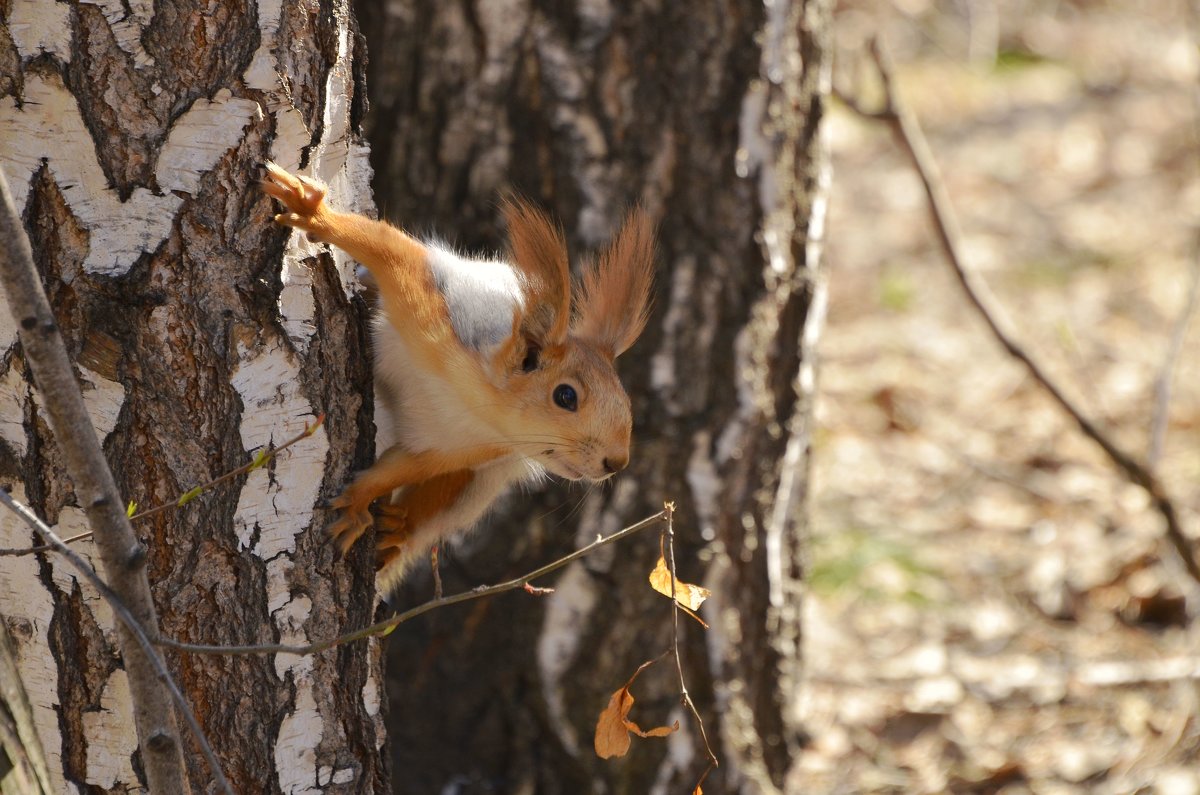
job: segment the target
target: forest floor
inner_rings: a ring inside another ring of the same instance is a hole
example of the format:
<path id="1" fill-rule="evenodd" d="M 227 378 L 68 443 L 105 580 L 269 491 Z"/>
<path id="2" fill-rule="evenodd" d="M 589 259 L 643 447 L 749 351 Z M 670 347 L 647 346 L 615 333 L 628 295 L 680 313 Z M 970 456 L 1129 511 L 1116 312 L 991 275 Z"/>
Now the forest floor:
<path id="1" fill-rule="evenodd" d="M 1161 516 L 992 337 L 966 300 L 937 247 L 920 186 L 889 131 L 835 104 L 828 129 L 834 168 L 825 257 L 830 289 L 820 373 L 802 711 L 812 741 L 799 760 L 791 791 L 799 793 L 1200 793 L 1200 593 L 1165 540 Z M 865 49 L 867 36 L 882 31 L 897 64 L 900 92 L 925 127 L 965 234 L 968 262 L 985 277 L 1028 349 L 1121 445 L 1145 460 L 1151 453 L 1157 387 L 1200 254 L 1200 60 L 1196 11 L 1178 2 L 956 2 L 859 0 L 838 5 L 835 84 L 869 104 L 879 93 Z M 1192 537 L 1200 537 L 1200 317 L 1193 317 L 1174 368 L 1164 444 L 1154 464 Z"/>

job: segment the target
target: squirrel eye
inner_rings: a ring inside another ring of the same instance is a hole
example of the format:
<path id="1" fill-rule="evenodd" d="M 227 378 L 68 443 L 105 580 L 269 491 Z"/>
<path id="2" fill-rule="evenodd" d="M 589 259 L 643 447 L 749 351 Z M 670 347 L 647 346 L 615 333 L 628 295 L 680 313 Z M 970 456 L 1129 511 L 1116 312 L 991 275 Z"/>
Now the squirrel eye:
<path id="1" fill-rule="evenodd" d="M 561 384 L 555 387 L 553 394 L 553 401 L 560 407 L 566 410 L 573 412 L 577 410 L 577 394 L 574 388 L 567 384 Z"/>
<path id="2" fill-rule="evenodd" d="M 527 348 L 526 353 L 521 365 L 521 368 L 524 373 L 529 373 L 537 369 L 539 362 L 540 349 L 537 345 L 530 343 Z"/>

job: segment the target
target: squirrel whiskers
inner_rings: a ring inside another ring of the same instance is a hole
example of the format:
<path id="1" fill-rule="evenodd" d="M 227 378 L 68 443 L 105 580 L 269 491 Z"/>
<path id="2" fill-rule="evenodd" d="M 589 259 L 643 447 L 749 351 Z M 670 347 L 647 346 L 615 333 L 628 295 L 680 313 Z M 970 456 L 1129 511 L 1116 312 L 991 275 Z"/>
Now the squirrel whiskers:
<path id="1" fill-rule="evenodd" d="M 372 525 L 371 503 L 384 497 L 376 524 L 380 587 L 390 592 L 420 555 L 449 533 L 471 526 L 510 485 L 547 472 L 571 480 L 603 481 L 628 465 L 632 419 L 629 399 L 618 378 L 613 361 L 633 344 L 647 323 L 653 272 L 654 234 L 645 213 L 635 209 L 609 249 L 584 274 L 574 297 L 565 241 L 559 228 L 537 209 L 515 198 L 502 204 L 511 246 L 508 259 L 469 259 L 439 245 L 420 242 L 387 223 L 332 210 L 324 202 L 326 187 L 268 163 L 263 190 L 288 208 L 274 220 L 340 248 L 368 269 L 379 288 L 381 311 L 374 324 L 375 376 L 383 408 L 381 435 L 391 445 L 332 502 L 342 513 L 329 530 L 344 552 Z"/>

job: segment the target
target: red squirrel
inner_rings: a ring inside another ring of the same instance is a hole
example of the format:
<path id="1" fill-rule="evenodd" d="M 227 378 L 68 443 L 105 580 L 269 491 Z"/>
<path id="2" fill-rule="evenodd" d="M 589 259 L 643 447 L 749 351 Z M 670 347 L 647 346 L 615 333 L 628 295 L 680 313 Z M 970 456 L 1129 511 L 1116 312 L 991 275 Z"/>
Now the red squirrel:
<path id="1" fill-rule="evenodd" d="M 569 480 L 604 481 L 628 464 L 632 421 L 629 398 L 618 378 L 613 361 L 633 344 L 646 325 L 649 313 L 655 241 L 652 226 L 643 210 L 633 210 L 611 246 L 588 268 L 573 291 L 565 241 L 560 228 L 530 204 L 514 198 L 502 203 L 510 244 L 508 260 L 466 258 L 439 244 L 419 241 L 386 222 L 332 210 L 325 203 L 326 186 L 268 163 L 262 189 L 287 207 L 274 221 L 339 247 L 368 269 L 378 285 L 381 307 L 373 329 L 375 375 L 391 445 L 332 502 L 342 513 L 328 530 L 345 553 L 372 523 L 371 503 L 386 496 L 377 521 L 378 584 L 385 593 L 393 590 L 418 558 L 444 536 L 474 524 L 510 485 L 550 473 Z"/>

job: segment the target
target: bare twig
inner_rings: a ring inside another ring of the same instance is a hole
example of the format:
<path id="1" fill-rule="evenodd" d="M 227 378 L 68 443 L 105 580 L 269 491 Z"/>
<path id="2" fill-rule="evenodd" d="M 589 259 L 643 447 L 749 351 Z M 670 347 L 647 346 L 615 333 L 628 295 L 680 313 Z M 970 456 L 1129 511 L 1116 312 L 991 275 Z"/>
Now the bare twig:
<path id="1" fill-rule="evenodd" d="M 223 655 L 287 654 L 303 656 L 311 655 L 342 644 L 387 633 L 398 625 L 432 610 L 466 601 L 524 588 L 534 580 L 561 568 L 603 546 L 613 543 L 663 520 L 666 512 L 660 512 L 608 536 L 598 538 L 590 544 L 518 578 L 496 585 L 479 587 L 469 591 L 431 600 L 381 622 L 334 638 L 305 645 L 266 644 L 238 646 L 194 644 L 161 637 L 157 641 L 160 645 L 187 652 Z"/>
<path id="2" fill-rule="evenodd" d="M 130 516 L 131 521 L 138 521 L 172 509 L 181 507 L 196 497 L 222 483 L 247 472 L 263 467 L 282 452 L 300 441 L 313 435 L 326 419 L 323 413 L 311 425 L 306 423 L 303 431 L 277 447 L 260 450 L 250 462 L 227 472 L 182 494 L 170 503 L 166 503 Z M 0 556 L 20 556 L 53 550 L 53 545 L 46 544 L 24 549 L 0 549 Z M 64 540 L 66 544 L 92 537 L 92 531 L 87 531 Z"/>
<path id="3" fill-rule="evenodd" d="M 693 701 L 687 688 L 681 661 L 679 638 L 679 615 L 681 607 L 676 598 L 677 573 L 674 552 L 674 535 L 673 524 L 674 502 L 665 502 L 664 507 L 666 546 L 671 579 L 672 625 L 672 648 L 676 664 L 681 694 L 681 701 L 691 712 L 697 723 L 710 763 L 697 785 L 697 790 L 713 767 L 719 766 L 719 761 L 712 750 L 708 740 L 704 723 Z"/>
<path id="4" fill-rule="evenodd" d="M 130 518 L 134 521 L 139 521 L 169 510 L 181 507 L 192 499 L 222 483 L 255 469 L 260 468 L 284 451 L 300 441 L 313 435 L 325 420 L 325 415 L 321 414 L 312 425 L 306 423 L 303 431 L 275 448 L 262 450 L 248 463 L 227 472 L 208 482 L 188 490 L 172 501 L 135 514 Z"/>
<path id="5" fill-rule="evenodd" d="M 154 648 L 143 627 L 122 600 L 79 554 L 73 550 L 27 506 L 17 501 L 5 489 L 0 489 L 0 502 L 19 516 L 42 537 L 97 589 L 153 667 L 156 678 L 169 692 L 171 698 L 183 716 L 208 763 L 217 785 L 229 795 L 233 792 L 205 735 L 186 700 L 169 673 L 163 660 Z"/>
<path id="6" fill-rule="evenodd" d="M 9 549 L 0 549 L 0 557 L 9 556 L 24 556 L 53 550 L 55 547 L 51 544 L 43 544 L 27 548 Z M 63 543 L 70 544 L 80 540 L 90 538 L 92 535 L 91 531 L 88 531 L 63 539 Z"/>
<path id="7" fill-rule="evenodd" d="M 1151 468 L 1156 468 L 1162 454 L 1168 426 L 1172 383 L 1175 367 L 1181 352 L 1190 320 L 1200 302 L 1200 252 L 1193 250 L 1193 256 L 1190 283 L 1186 299 L 1176 320 L 1168 347 L 1155 387 L 1155 409 L 1151 427 L 1151 434 L 1148 463 Z M 1193 87 L 1189 94 L 1192 101 L 1192 118 L 1190 142 L 1193 153 L 1200 144 L 1200 92 Z M 1187 3 L 1187 24 L 1193 39 L 1200 29 L 1200 2 L 1192 0 Z M 1194 240 L 1194 247 L 1200 240 Z"/>
<path id="8" fill-rule="evenodd" d="M 1162 453 L 1168 425 L 1172 383 L 1175 369 L 1181 352 L 1191 318 L 1196 310 L 1200 293 L 1200 257 L 1193 259 L 1190 283 L 1186 299 L 1175 322 L 1167 351 L 1155 384 L 1155 405 L 1151 428 L 1151 437 L 1148 458 L 1148 466 L 1152 468 L 1156 467 Z"/>
<path id="9" fill-rule="evenodd" d="M 136 619 L 135 623 L 147 634 L 157 634 L 157 619 L 145 570 L 145 548 L 133 533 L 113 478 L 86 409 L 56 321 L 33 262 L 30 244 L 5 178 L 0 171 L 0 285 L 18 329 L 23 354 L 30 367 L 74 487 L 77 504 L 86 511 L 95 538 L 106 581 Z M 142 762 L 150 792 L 186 792 L 191 790 L 182 756 L 180 738 L 169 689 L 158 679 L 154 656 L 139 648 L 135 633 L 123 624 L 117 625 L 121 651 L 128 677 Z"/>
<path id="10" fill-rule="evenodd" d="M 869 118 L 881 120 L 888 124 L 909 158 L 923 185 L 940 245 L 959 283 L 971 304 L 976 308 L 991 332 L 1008 353 L 1022 363 L 1035 380 L 1074 421 L 1085 435 L 1096 443 L 1129 480 L 1143 489 L 1165 521 L 1167 537 L 1181 559 L 1189 576 L 1200 584 L 1200 566 L 1192 550 L 1192 544 L 1183 530 L 1176 506 L 1151 468 L 1123 449 L 1072 401 L 1034 358 L 1017 340 L 1007 320 L 984 281 L 966 265 L 962 255 L 961 232 L 937 165 L 919 124 L 897 95 L 890 61 L 878 40 L 872 40 L 871 50 L 882 81 L 885 98 L 884 107 L 878 111 L 861 111 L 855 102 L 846 102 L 847 106 Z"/>
<path id="11" fill-rule="evenodd" d="M 439 548 L 440 544 L 435 543 L 430 552 L 430 560 L 432 573 L 434 584 L 434 599 L 439 599 L 443 598 L 443 585 L 440 573 Z"/>

